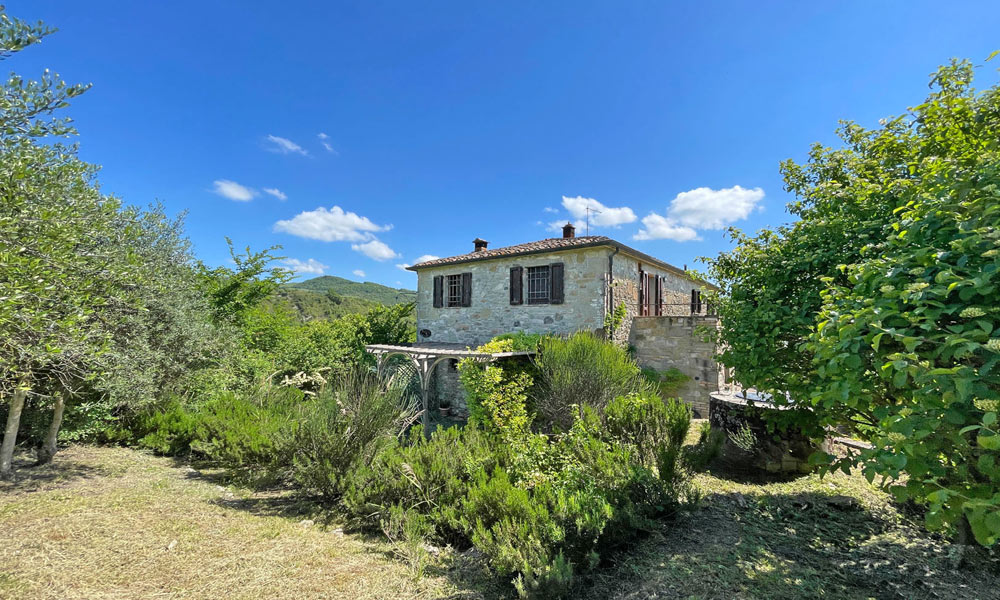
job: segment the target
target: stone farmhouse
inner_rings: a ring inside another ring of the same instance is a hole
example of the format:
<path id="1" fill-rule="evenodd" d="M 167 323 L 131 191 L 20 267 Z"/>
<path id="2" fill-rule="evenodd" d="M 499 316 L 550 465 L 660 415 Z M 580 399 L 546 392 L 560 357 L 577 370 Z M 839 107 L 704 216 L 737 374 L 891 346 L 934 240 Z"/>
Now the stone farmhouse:
<path id="1" fill-rule="evenodd" d="M 434 366 L 443 361 L 447 366 L 436 371 L 430 395 L 449 398 L 462 405 L 454 359 L 439 360 L 447 354 L 433 354 L 433 348 L 474 348 L 501 333 L 521 332 L 564 335 L 583 330 L 604 333 L 606 317 L 623 304 L 627 315 L 613 334 L 615 339 L 631 346 L 640 365 L 662 371 L 674 367 L 690 378 L 679 393 L 700 415 L 707 416 L 709 394 L 719 390 L 720 374 L 713 357 L 715 348 L 702 339 L 699 326 L 716 324 L 709 306 L 702 301 L 702 291 L 713 286 L 696 280 L 684 270 L 604 236 L 575 236 L 574 226 L 566 224 L 560 237 L 490 250 L 486 241 L 477 238 L 471 253 L 414 264 L 408 268 L 418 274 L 417 341 L 413 346 L 437 358 L 426 367 L 428 381 Z"/>

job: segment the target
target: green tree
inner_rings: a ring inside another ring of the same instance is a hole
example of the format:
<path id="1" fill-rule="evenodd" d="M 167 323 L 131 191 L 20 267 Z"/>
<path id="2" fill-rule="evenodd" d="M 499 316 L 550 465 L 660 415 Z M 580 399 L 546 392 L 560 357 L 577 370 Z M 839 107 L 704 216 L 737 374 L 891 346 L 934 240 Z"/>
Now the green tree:
<path id="1" fill-rule="evenodd" d="M 723 286 L 714 300 L 722 316 L 721 359 L 742 383 L 775 393 L 778 402 L 786 402 L 785 392 L 806 410 L 788 411 L 789 418 L 820 436 L 827 427 L 846 428 L 874 443 L 872 450 L 821 458 L 827 470 L 860 468 L 870 481 L 879 476 L 899 497 L 927 505 L 926 521 L 929 528 L 968 527 L 983 546 L 1000 540 L 1000 436 L 996 422 L 1000 389 L 997 296 L 1000 244 L 1000 86 L 978 94 L 972 88 L 974 68 L 967 62 L 953 62 L 932 76 L 933 93 L 905 116 L 884 120 L 875 131 L 847 122 L 839 130 L 846 147 L 835 150 L 814 146 L 807 165 L 782 164 L 787 188 L 800 198 L 791 207 L 799 222 L 752 237 L 734 232 L 738 248 L 711 261 L 711 273 Z"/>

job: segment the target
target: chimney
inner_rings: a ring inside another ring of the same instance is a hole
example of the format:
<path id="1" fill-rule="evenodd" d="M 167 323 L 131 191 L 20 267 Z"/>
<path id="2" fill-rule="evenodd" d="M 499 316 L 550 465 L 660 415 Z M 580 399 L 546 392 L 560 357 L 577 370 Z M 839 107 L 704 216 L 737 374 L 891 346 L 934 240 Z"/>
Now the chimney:
<path id="1" fill-rule="evenodd" d="M 562 227 L 563 234 L 563 238 L 575 238 L 575 228 L 572 223 L 568 223 Z"/>
<path id="2" fill-rule="evenodd" d="M 487 241 L 477 237 L 473 242 L 474 244 L 474 252 L 481 252 L 486 250 L 488 245 Z"/>

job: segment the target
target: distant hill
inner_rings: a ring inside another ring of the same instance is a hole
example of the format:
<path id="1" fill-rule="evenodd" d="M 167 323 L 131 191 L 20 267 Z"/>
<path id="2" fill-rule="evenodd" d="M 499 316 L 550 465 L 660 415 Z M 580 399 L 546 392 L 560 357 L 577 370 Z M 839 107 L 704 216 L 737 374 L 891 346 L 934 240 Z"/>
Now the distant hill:
<path id="1" fill-rule="evenodd" d="M 303 321 L 318 319 L 336 318 L 349 314 L 364 313 L 377 304 L 392 305 L 416 301 L 416 291 L 392 288 L 371 282 L 358 282 L 334 276 L 322 276 L 305 281 L 286 284 L 280 287 L 276 294 L 275 300 L 286 304 L 296 312 Z"/>
<path id="2" fill-rule="evenodd" d="M 371 282 L 358 282 L 334 276 L 321 276 L 301 282 L 289 283 L 285 287 L 324 293 L 332 292 L 340 296 L 358 298 L 388 305 L 416 301 L 416 291 L 412 290 L 392 288 Z"/>

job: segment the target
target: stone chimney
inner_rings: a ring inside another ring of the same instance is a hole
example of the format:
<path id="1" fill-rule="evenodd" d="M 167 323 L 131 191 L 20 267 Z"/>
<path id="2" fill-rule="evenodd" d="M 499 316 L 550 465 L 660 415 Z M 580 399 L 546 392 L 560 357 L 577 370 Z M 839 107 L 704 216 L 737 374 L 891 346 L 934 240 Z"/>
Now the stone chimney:
<path id="1" fill-rule="evenodd" d="M 474 244 L 474 252 L 481 252 L 486 250 L 488 245 L 487 241 L 477 237 L 473 242 Z"/>
<path id="2" fill-rule="evenodd" d="M 562 227 L 563 234 L 563 238 L 575 238 L 575 228 L 572 223 L 568 223 Z"/>

